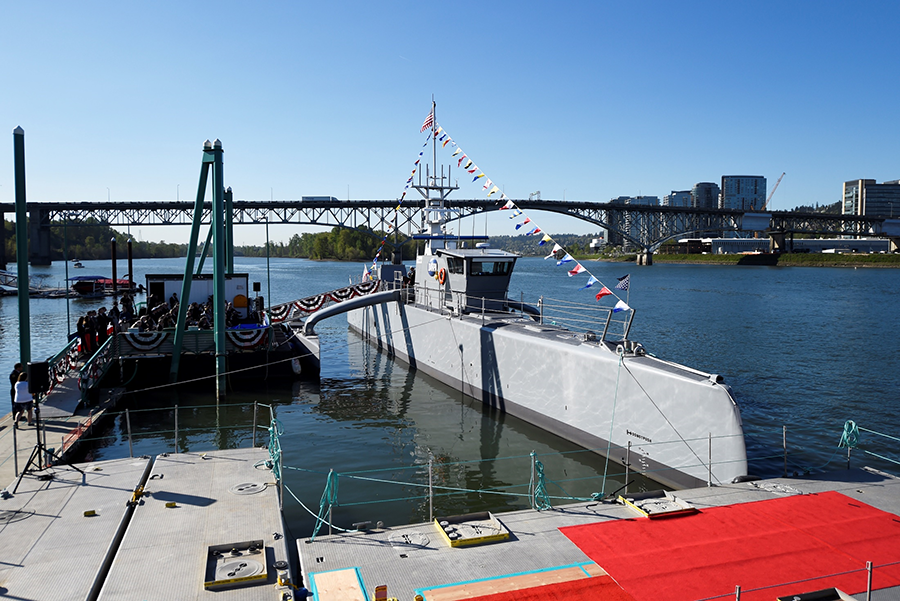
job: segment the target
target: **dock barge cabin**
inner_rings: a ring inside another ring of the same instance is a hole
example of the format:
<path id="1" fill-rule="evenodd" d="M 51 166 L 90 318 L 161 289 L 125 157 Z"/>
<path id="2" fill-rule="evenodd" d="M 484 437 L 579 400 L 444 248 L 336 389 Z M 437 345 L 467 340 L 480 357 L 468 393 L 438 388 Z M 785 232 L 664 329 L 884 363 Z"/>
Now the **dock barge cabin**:
<path id="1" fill-rule="evenodd" d="M 225 275 L 225 300 L 231 303 L 243 321 L 251 316 L 248 288 L 249 274 L 231 274 Z M 148 274 L 145 279 L 148 298 L 155 295 L 164 303 L 174 295 L 179 295 L 182 289 L 183 274 Z M 213 274 L 209 273 L 194 274 L 192 281 L 190 297 L 187 301 L 188 305 L 195 302 L 202 306 L 213 296 L 215 291 Z"/>
<path id="2" fill-rule="evenodd" d="M 228 374 L 234 380 L 264 380 L 270 378 L 296 378 L 315 374 L 318 367 L 317 357 L 311 357 L 299 341 L 290 323 L 270 322 L 265 313 L 261 297 L 247 299 L 249 274 L 226 275 L 225 300 L 232 303 L 238 314 L 238 322 L 225 330 L 225 355 Z M 175 327 L 147 331 L 132 329 L 116 333 L 80 369 L 79 387 L 87 400 L 100 387 L 126 386 L 132 388 L 168 380 L 176 341 Z M 216 374 L 216 346 L 214 330 L 191 325 L 184 331 L 179 358 L 178 380 L 195 380 Z M 163 304 L 174 294 L 181 294 L 183 276 L 179 274 L 153 274 L 145 276 L 148 295 L 155 295 Z M 213 294 L 213 276 L 209 274 L 193 275 L 189 303 L 205 304 Z"/>

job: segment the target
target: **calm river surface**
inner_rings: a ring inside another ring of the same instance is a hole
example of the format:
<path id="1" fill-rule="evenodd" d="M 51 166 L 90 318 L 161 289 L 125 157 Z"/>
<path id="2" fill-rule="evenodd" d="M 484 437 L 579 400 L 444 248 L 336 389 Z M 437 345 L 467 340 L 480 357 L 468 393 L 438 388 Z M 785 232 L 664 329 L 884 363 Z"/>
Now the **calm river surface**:
<path id="1" fill-rule="evenodd" d="M 253 400 L 273 405 L 284 431 L 282 443 L 286 465 L 301 469 L 286 472 L 286 485 L 316 513 L 328 469 L 341 473 L 336 525 L 368 520 L 396 524 L 427 519 L 427 465 L 429 452 L 435 461 L 435 485 L 472 490 L 494 488 L 505 495 L 472 492 L 435 497 L 436 514 L 525 508 L 531 450 L 541 456 L 551 496 L 586 496 L 603 488 L 604 459 L 511 417 L 490 412 L 430 378 L 412 372 L 362 343 L 339 316 L 316 327 L 323 340 L 321 382 L 272 383 L 232 394 L 218 411 L 209 392 L 165 389 L 127 395 L 127 407 L 162 409 L 133 416 L 136 455 L 174 450 L 172 403 L 179 403 L 179 449 L 197 451 L 250 445 Z M 846 465 L 845 451 L 834 454 L 845 420 L 895 436 L 900 435 L 900 342 L 900 315 L 895 304 L 900 287 L 900 269 L 740 267 L 660 264 L 652 266 L 585 262 L 591 272 L 610 287 L 619 277 L 631 272 L 630 305 L 637 310 L 631 337 L 657 356 L 723 376 L 732 387 L 742 412 L 752 474 L 774 476 L 782 474 L 782 426 L 787 426 L 791 471 Z M 362 272 L 362 264 L 273 258 L 271 262 L 271 301 L 275 304 L 344 286 Z M 570 278 L 552 261 L 530 258 L 518 261 L 509 296 L 533 302 L 540 296 L 594 303 L 591 291 L 576 291 L 585 278 Z M 40 360 L 53 354 L 65 343 L 66 299 L 31 299 L 32 357 Z M 18 355 L 18 316 L 15 296 L 0 298 L 0 355 L 4 369 L 10 370 Z M 95 460 L 128 455 L 122 418 L 109 421 L 91 455 Z M 183 272 L 184 259 L 135 260 L 137 282 L 147 273 Z M 314 519 L 295 502 L 285 502 L 286 517 L 295 536 L 309 536 Z M 236 268 L 267 289 L 266 259 L 235 259 Z M 863 433 L 862 442 L 868 449 L 898 458 L 897 442 Z M 63 285 L 63 263 L 31 270 L 50 285 Z M 70 269 L 70 275 L 110 274 L 109 262 L 85 261 L 85 269 Z M 854 455 L 854 465 L 872 465 L 897 474 L 898 467 L 860 452 Z M 79 315 L 105 301 L 70 299 L 71 325 Z M 605 489 L 609 493 L 622 483 L 622 468 L 611 464 Z M 119 274 L 128 270 L 120 260 Z"/>

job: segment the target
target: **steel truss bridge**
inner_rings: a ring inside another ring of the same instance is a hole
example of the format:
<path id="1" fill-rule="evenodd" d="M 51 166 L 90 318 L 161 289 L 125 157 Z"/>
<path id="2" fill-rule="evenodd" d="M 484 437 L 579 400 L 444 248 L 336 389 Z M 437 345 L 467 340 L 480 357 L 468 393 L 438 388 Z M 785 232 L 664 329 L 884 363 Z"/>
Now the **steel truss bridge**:
<path id="1" fill-rule="evenodd" d="M 512 201 L 523 211 L 543 211 L 572 217 L 608 230 L 610 243 L 631 245 L 648 258 L 666 241 L 677 237 L 722 235 L 726 232 L 759 232 L 769 236 L 772 250 L 784 250 L 793 234 L 811 234 L 837 236 L 873 236 L 891 238 L 896 243 L 900 237 L 900 220 L 881 217 L 785 212 L 756 213 L 726 209 L 704 209 L 591 202 L 528 199 Z M 233 200 L 233 223 L 238 224 L 288 224 L 354 228 L 365 227 L 384 232 L 391 226 L 404 240 L 423 228 L 422 200 L 404 202 L 396 212 L 398 200 L 339 200 L 332 198 L 298 200 L 261 201 L 249 200 Z M 190 225 L 193 217 L 194 201 L 135 201 L 101 202 L 52 202 L 28 203 L 30 248 L 29 259 L 34 264 L 50 264 L 50 227 L 101 223 L 112 226 Z M 447 199 L 444 206 L 457 212 L 457 220 L 497 210 L 503 205 L 499 201 L 478 199 L 464 200 Z M 0 213 L 16 213 L 13 203 L 0 203 Z M 3 231 L 0 227 L 0 263 L 5 263 Z M 211 203 L 205 203 L 203 217 L 204 223 L 210 223 Z"/>

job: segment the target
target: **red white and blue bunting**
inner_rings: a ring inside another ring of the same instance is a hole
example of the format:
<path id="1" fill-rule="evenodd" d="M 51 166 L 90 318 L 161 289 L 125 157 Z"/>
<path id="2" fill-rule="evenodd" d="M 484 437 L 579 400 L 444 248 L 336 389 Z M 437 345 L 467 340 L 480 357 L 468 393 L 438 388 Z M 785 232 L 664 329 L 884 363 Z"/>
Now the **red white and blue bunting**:
<path id="1" fill-rule="evenodd" d="M 377 289 L 378 281 L 368 281 L 334 291 L 296 300 L 271 307 L 268 311 L 268 318 L 271 323 L 279 323 L 299 315 L 312 313 L 322 308 L 328 301 L 339 302 L 371 293 Z"/>
<path id="2" fill-rule="evenodd" d="M 226 337 L 235 346 L 242 349 L 252 349 L 268 342 L 268 338 L 269 328 L 257 328 L 259 329 L 229 330 L 226 331 Z"/>
<path id="3" fill-rule="evenodd" d="M 127 343 L 135 349 L 144 352 L 150 351 L 159 347 L 168 335 L 167 332 L 127 332 L 120 335 Z"/>

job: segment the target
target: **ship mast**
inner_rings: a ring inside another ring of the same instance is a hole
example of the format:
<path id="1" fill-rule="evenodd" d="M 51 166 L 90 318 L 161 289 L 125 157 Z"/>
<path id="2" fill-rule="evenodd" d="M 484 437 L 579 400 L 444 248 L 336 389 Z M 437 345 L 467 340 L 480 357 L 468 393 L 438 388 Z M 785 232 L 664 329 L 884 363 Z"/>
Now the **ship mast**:
<path id="1" fill-rule="evenodd" d="M 450 185 L 450 171 L 453 167 L 448 167 L 447 177 L 444 175 L 443 166 L 439 177 L 437 173 L 436 146 L 437 138 L 436 102 L 432 98 L 432 118 L 431 131 L 433 160 L 430 169 L 426 165 L 426 178 L 423 186 L 420 173 L 419 183 L 412 186 L 424 198 L 422 234 L 426 234 L 426 254 L 431 254 L 434 250 L 446 247 L 444 225 L 447 220 L 444 215 L 448 212 L 444 205 L 444 201 L 449 194 L 459 187 Z"/>

